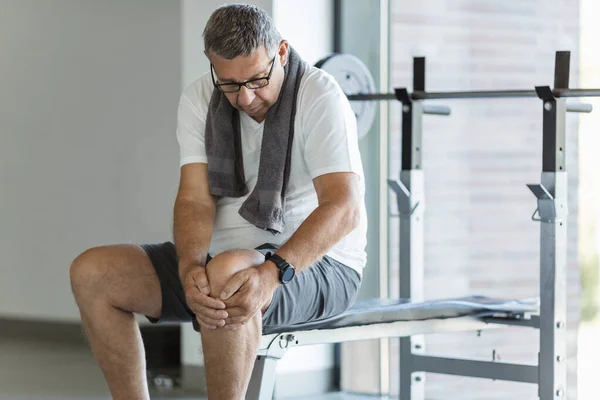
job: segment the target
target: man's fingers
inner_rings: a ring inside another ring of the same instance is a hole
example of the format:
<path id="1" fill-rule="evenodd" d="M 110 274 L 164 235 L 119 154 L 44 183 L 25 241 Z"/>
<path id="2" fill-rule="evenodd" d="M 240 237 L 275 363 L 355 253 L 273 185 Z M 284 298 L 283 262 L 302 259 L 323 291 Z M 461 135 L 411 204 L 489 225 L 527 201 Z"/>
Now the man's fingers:
<path id="1" fill-rule="evenodd" d="M 213 330 L 217 328 L 217 326 L 204 323 L 201 319 L 197 318 L 196 319 L 201 329 L 202 328 L 210 330 Z"/>
<path id="2" fill-rule="evenodd" d="M 206 316 L 200 313 L 195 313 L 195 316 L 197 320 L 201 321 L 207 325 L 213 326 L 217 326 L 216 327 L 225 325 L 226 323 L 224 319 L 214 319 Z"/>
<path id="3" fill-rule="evenodd" d="M 198 291 L 198 289 L 194 287 L 188 287 L 185 291 L 186 298 L 188 305 L 192 303 L 196 303 L 201 305 L 205 307 L 212 308 L 218 310 L 225 309 L 226 307 L 224 302 L 218 299 L 215 299 L 204 294 Z"/>
<path id="4" fill-rule="evenodd" d="M 227 309 L 240 308 L 244 310 L 248 308 L 248 294 L 241 292 L 237 292 L 227 299 L 223 301 Z"/>
<path id="5" fill-rule="evenodd" d="M 245 316 L 249 313 L 247 309 L 242 307 L 234 306 L 226 308 L 227 314 L 228 314 L 226 318 Z"/>
<path id="6" fill-rule="evenodd" d="M 226 308 L 225 304 L 221 300 L 215 299 L 211 297 L 200 294 L 202 297 L 200 301 L 199 302 L 203 305 L 210 308 L 221 310 Z"/>
<path id="7" fill-rule="evenodd" d="M 217 310 L 203 306 L 198 304 L 194 304 L 192 309 L 196 314 L 200 314 L 206 318 L 210 318 L 214 320 L 221 320 L 225 319 L 229 317 L 229 312 L 225 310 Z"/>
<path id="8" fill-rule="evenodd" d="M 196 318 L 199 323 L 204 325 L 208 327 L 222 327 L 226 325 L 226 322 L 223 320 L 214 320 L 210 318 L 208 318 L 200 314 L 196 314 Z"/>
<path id="9" fill-rule="evenodd" d="M 204 267 L 202 267 L 197 269 L 192 272 L 192 277 L 195 283 L 198 288 L 203 294 L 208 295 L 210 294 L 210 288 L 207 277 L 206 271 Z"/>
<path id="10" fill-rule="evenodd" d="M 223 288 L 220 297 L 223 301 L 229 298 L 241 288 L 248 278 L 247 271 L 243 270 L 235 274 L 226 284 Z"/>

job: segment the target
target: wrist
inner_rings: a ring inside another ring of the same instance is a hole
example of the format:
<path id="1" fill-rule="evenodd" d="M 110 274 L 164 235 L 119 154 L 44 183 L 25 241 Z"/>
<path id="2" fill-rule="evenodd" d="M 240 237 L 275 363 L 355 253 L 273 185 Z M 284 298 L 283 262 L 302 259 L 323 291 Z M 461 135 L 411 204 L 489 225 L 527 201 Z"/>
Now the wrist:
<path id="1" fill-rule="evenodd" d="M 279 276 L 280 274 L 279 269 L 275 263 L 271 261 L 267 260 L 257 268 L 258 269 L 262 279 L 269 283 L 273 290 L 280 285 L 280 281 Z"/>
<path id="2" fill-rule="evenodd" d="M 190 262 L 184 262 L 180 261 L 178 267 L 178 271 L 180 279 L 182 279 L 193 270 L 200 267 L 204 267 L 206 266 L 196 261 Z"/>

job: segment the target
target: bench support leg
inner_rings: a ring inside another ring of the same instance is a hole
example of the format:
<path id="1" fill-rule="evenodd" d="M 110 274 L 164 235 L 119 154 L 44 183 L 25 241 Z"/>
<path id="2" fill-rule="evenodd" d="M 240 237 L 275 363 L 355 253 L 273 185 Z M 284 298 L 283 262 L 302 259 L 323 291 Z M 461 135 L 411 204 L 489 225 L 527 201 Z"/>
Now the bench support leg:
<path id="1" fill-rule="evenodd" d="M 266 356 L 257 356 L 254 366 L 249 385 L 246 398 L 248 400 L 271 400 L 273 397 L 275 382 L 276 365 L 279 359 Z"/>
<path id="2" fill-rule="evenodd" d="M 425 373 L 416 369 L 413 360 L 413 354 L 423 353 L 422 349 L 423 343 L 422 335 L 417 335 L 413 337 L 404 337 L 400 338 L 400 400 L 424 400 L 425 392 Z"/>

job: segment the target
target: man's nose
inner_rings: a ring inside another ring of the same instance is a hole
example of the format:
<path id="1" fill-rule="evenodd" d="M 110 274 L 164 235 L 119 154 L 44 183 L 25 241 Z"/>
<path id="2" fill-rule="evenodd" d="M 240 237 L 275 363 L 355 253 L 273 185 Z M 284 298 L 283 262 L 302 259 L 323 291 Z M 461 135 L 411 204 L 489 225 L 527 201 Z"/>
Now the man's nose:
<path id="1" fill-rule="evenodd" d="M 251 104 L 255 97 L 253 90 L 246 88 L 248 87 L 242 86 L 238 94 L 238 103 L 243 106 L 247 106 Z"/>

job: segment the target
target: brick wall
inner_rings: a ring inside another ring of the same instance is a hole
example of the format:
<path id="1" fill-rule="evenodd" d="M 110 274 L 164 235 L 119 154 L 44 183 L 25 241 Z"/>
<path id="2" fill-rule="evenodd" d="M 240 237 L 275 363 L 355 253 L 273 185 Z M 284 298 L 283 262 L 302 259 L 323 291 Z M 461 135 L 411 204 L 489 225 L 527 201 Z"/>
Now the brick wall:
<path id="1" fill-rule="evenodd" d="M 451 117 L 426 116 L 423 125 L 423 159 L 427 205 L 425 221 L 425 299 L 474 294 L 504 297 L 527 297 L 539 295 L 539 224 L 530 220 L 537 203 L 525 184 L 540 182 L 542 133 L 541 102 L 535 99 L 514 100 L 471 100 L 435 101 L 452 107 Z M 571 86 L 576 88 L 578 79 L 579 13 L 577 0 L 498 1 L 494 0 L 391 0 L 391 82 L 394 87 L 412 87 L 412 56 L 426 56 L 426 87 L 430 90 L 531 89 L 536 85 L 553 85 L 554 51 L 571 50 Z M 503 361 L 536 363 L 539 342 L 536 330 L 507 328 L 483 332 L 481 338 L 472 333 L 427 336 L 426 347 L 428 352 L 490 359 L 494 348 Z M 579 276 L 577 250 L 577 134 L 578 126 L 577 115 L 568 115 L 567 167 L 569 172 L 568 282 L 569 302 L 569 396 L 576 396 L 576 328 L 579 318 Z M 535 386 L 427 374 L 427 399 L 537 399 Z M 397 176 L 399 169 L 400 141 L 400 107 L 394 103 L 392 108 L 390 176 Z M 391 219 L 391 282 L 398 283 L 397 220 Z M 392 293 L 397 296 L 397 285 L 392 285 Z"/>

